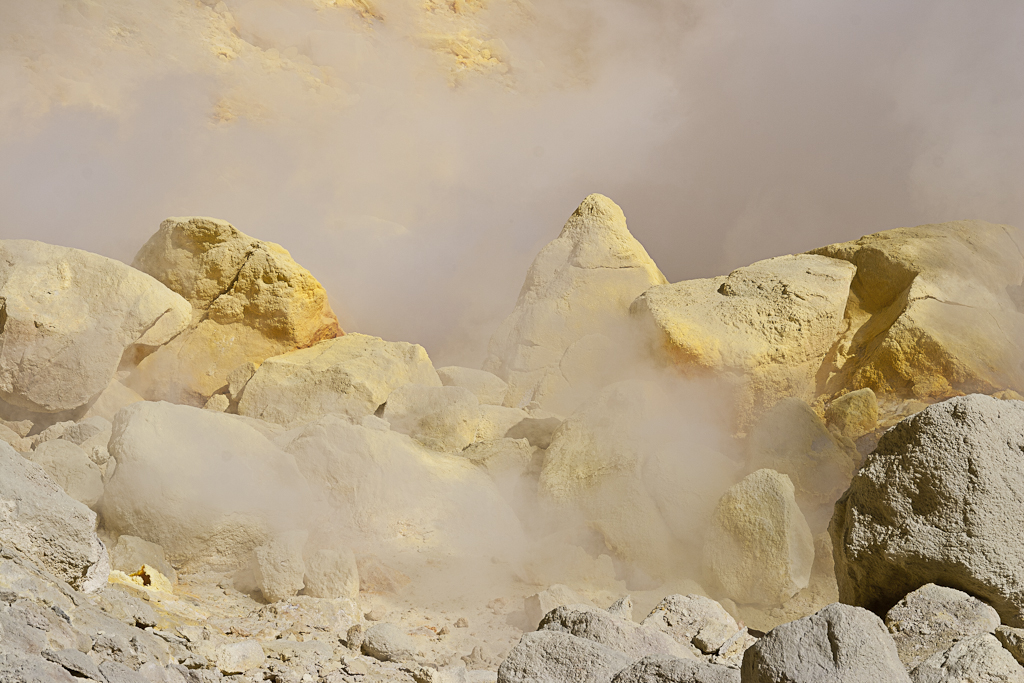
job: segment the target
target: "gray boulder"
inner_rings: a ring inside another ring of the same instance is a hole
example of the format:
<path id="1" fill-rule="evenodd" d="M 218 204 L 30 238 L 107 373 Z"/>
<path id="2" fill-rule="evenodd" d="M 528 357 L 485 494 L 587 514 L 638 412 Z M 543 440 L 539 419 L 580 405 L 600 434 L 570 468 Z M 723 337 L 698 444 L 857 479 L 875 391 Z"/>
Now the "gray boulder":
<path id="1" fill-rule="evenodd" d="M 733 617 L 717 602 L 704 596 L 692 594 L 684 596 L 676 594 L 664 598 L 641 623 L 645 626 L 664 632 L 681 644 L 690 645 L 705 654 L 715 653 L 741 629 Z"/>
<path id="2" fill-rule="evenodd" d="M 416 655 L 417 647 L 411 636 L 393 624 L 387 623 L 377 623 L 365 631 L 361 647 L 364 654 L 382 661 L 400 661 L 413 659 Z"/>
<path id="3" fill-rule="evenodd" d="M 549 630 L 526 633 L 498 669 L 497 683 L 609 683 L 617 673 L 631 664 L 635 659 L 619 651 L 588 639 L 577 637 L 568 633 Z"/>
<path id="4" fill-rule="evenodd" d="M 911 671 L 910 677 L 913 683 L 1024 683 L 1024 670 L 1009 652 L 1005 650 L 995 636 L 986 633 L 957 642 L 947 649 L 927 659 Z"/>
<path id="5" fill-rule="evenodd" d="M 616 617 L 606 610 L 583 604 L 559 606 L 546 615 L 540 622 L 539 630 L 558 631 L 596 642 L 626 654 L 633 660 L 649 655 L 670 655 L 675 657 L 692 659 L 696 657 L 689 648 L 675 641 L 671 636 L 658 630 Z"/>
<path id="6" fill-rule="evenodd" d="M 778 626 L 746 651 L 742 665 L 742 682 L 748 683 L 896 683 L 910 680 L 898 656 L 896 647 L 880 618 L 864 609 L 835 602 L 811 616 Z"/>
<path id="7" fill-rule="evenodd" d="M 740 683 L 741 678 L 739 670 L 715 664 L 663 656 L 648 656 L 639 660 L 620 672 L 612 679 L 612 683 Z"/>
<path id="8" fill-rule="evenodd" d="M 847 493 L 837 502 L 830 528 L 834 546 L 836 576 L 841 600 L 883 614 L 906 594 L 929 582 L 961 589 L 993 605 L 1006 625 L 1024 626 L 1024 540 L 1015 517 L 1024 500 L 1024 402 L 999 400 L 983 395 L 969 395 L 935 404 L 896 425 L 881 437 L 877 447 L 854 478 Z"/>

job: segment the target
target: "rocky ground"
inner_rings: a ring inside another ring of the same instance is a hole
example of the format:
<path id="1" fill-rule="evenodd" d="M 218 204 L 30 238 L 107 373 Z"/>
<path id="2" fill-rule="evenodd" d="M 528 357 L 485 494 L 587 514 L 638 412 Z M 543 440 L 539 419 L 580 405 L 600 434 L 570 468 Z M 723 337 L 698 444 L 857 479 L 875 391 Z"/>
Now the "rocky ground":
<path id="1" fill-rule="evenodd" d="M 129 266 L 87 252 L 28 241 L 0 240 L 0 680 L 128 682 L 259 681 L 594 681 L 624 683 L 743 681 L 1024 681 L 1024 549 L 1014 516 L 1024 498 L 1024 381 L 1020 365 L 1024 266 L 1015 229 L 974 221 L 905 228 L 758 263 L 718 278 L 668 284 L 610 199 L 592 194 L 534 260 L 514 311 L 494 334 L 484 368 L 436 367 L 422 346 L 341 330 L 322 285 L 281 247 L 249 237 L 224 221 L 200 217 L 167 219 Z"/>

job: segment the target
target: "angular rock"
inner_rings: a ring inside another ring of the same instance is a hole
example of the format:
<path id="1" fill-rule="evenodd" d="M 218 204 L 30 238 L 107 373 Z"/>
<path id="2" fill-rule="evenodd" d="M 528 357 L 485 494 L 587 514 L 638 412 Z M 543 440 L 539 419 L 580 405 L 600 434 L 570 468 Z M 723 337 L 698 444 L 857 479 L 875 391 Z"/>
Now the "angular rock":
<path id="1" fill-rule="evenodd" d="M 361 647 L 363 653 L 382 661 L 402 661 L 415 658 L 417 649 L 416 644 L 409 635 L 393 624 L 387 623 L 380 623 L 372 626 L 365 631 Z"/>
<path id="2" fill-rule="evenodd" d="M 149 683 L 146 679 L 130 668 L 118 662 L 109 660 L 100 663 L 99 668 L 107 683 Z"/>
<path id="3" fill-rule="evenodd" d="M 559 606 L 567 605 L 580 604 L 585 601 L 573 590 L 562 584 L 553 584 L 546 589 L 526 598 L 523 603 L 527 622 L 532 630 L 536 630 L 544 616 Z"/>
<path id="4" fill-rule="evenodd" d="M 83 251 L 26 240 L 2 240 L 0 248 L 0 399 L 18 408 L 41 413 L 56 413 L 82 407 L 103 391 L 114 376 L 124 351 L 133 344 L 161 345 L 186 327 L 192 312 L 188 302 L 151 277 L 117 261 Z"/>
<path id="5" fill-rule="evenodd" d="M 504 405 L 523 408 L 533 400 L 544 405 L 572 388 L 559 367 L 572 345 L 591 333 L 607 333 L 616 326 L 627 326 L 630 302 L 649 287 L 665 283 L 665 278 L 640 244 L 629 233 L 622 210 L 607 197 L 595 194 L 587 197 L 571 216 L 558 237 L 541 251 L 532 263 L 514 310 L 493 335 L 484 368 L 509 383 Z"/>
<path id="6" fill-rule="evenodd" d="M 291 428 L 311 422 L 327 414 L 338 414 L 358 417 L 374 414 L 396 388 L 412 383 L 438 387 L 440 382 L 427 354 L 421 346 L 402 342 L 387 342 L 378 338 L 357 334 L 350 334 L 312 347 L 270 358 L 262 364 L 246 385 L 238 408 L 239 414 L 254 417 Z"/>
<path id="7" fill-rule="evenodd" d="M 303 531 L 277 535 L 268 543 L 254 549 L 251 565 L 257 586 L 268 602 L 278 602 L 294 596 L 304 587 L 305 565 L 303 558 L 303 549 L 309 533 Z"/>
<path id="8" fill-rule="evenodd" d="M 62 434 L 61 438 L 77 445 L 82 446 L 87 441 L 95 437 L 100 436 L 106 433 L 108 441 L 112 429 L 112 425 L 110 421 L 98 416 L 93 416 L 84 419 L 73 425 L 67 427 Z"/>
<path id="9" fill-rule="evenodd" d="M 614 602 L 607 610 L 609 613 L 618 618 L 627 621 L 633 621 L 633 602 L 631 596 L 628 595 Z"/>
<path id="10" fill-rule="evenodd" d="M 142 396 L 127 387 L 115 378 L 107 386 L 93 401 L 84 415 L 85 418 L 99 417 L 111 422 L 119 409 L 144 400 Z"/>
<path id="11" fill-rule="evenodd" d="M 449 366 L 436 369 L 442 385 L 465 388 L 473 393 L 481 404 L 501 406 L 508 388 L 507 383 L 492 373 L 486 371 L 456 366 Z"/>
<path id="12" fill-rule="evenodd" d="M 965 682 L 1020 683 L 1024 682 L 1024 669 L 993 635 L 985 633 L 959 641 L 944 650 L 928 658 L 911 670 L 910 679 L 915 683 L 958 683 Z"/>
<path id="13" fill-rule="evenodd" d="M 640 624 L 664 632 L 681 644 L 694 647 L 703 654 L 715 653 L 740 631 L 740 627 L 729 613 L 717 602 L 704 596 L 692 594 L 684 596 L 676 594 L 665 597 Z"/>
<path id="14" fill-rule="evenodd" d="M 318 549 L 305 562 L 305 594 L 315 597 L 332 599 L 337 598 L 349 598 L 354 600 L 358 597 L 360 586 L 359 574 L 355 558 L 352 552 L 348 550 Z"/>
<path id="15" fill-rule="evenodd" d="M 762 469 L 749 475 L 725 493 L 716 508 L 704 552 L 704 567 L 709 583 L 720 586 L 726 596 L 740 603 L 770 605 L 781 604 L 808 585 L 814 558 L 814 543 L 812 534 L 794 498 L 794 488 L 788 477 L 772 470 Z"/>
<path id="16" fill-rule="evenodd" d="M 851 439 L 857 439 L 866 434 L 875 430 L 878 425 L 878 403 L 874 392 L 869 388 L 864 388 L 846 394 L 832 401 L 825 412 L 825 418 L 828 425 L 838 430 L 840 434 Z"/>
<path id="17" fill-rule="evenodd" d="M 70 441 L 55 439 L 41 444 L 33 451 L 25 455 L 33 462 L 41 466 L 48 476 L 71 497 L 89 507 L 94 507 L 102 495 L 104 490 L 101 470 L 89 457 L 84 450 Z"/>
<path id="18" fill-rule="evenodd" d="M 497 683 L 609 683 L 616 674 L 631 664 L 634 658 L 593 641 L 556 631 L 537 631 L 525 634 L 498 669 Z"/>
<path id="19" fill-rule="evenodd" d="M 474 440 L 479 441 L 503 438 L 510 430 L 527 418 L 529 414 L 524 410 L 493 405 L 479 405 L 480 418 Z"/>
<path id="20" fill-rule="evenodd" d="M 935 404 L 896 425 L 882 436 L 878 445 L 855 476 L 847 493 L 837 502 L 830 530 L 835 550 L 836 574 L 841 600 L 883 613 L 908 593 L 930 582 L 963 590 L 995 607 L 1006 625 L 1024 626 L 1024 540 L 1011 516 L 1024 496 L 1024 403 L 971 394 Z"/>
<path id="21" fill-rule="evenodd" d="M 132 374 L 128 385 L 150 400 L 169 399 L 200 406 L 227 382 L 227 374 L 245 362 L 258 361 L 343 334 L 320 283 L 279 245 L 250 238 L 226 222 L 208 217 L 168 218 L 136 255 L 133 265 L 189 300 L 196 313 L 194 324 L 165 347 L 146 357 Z"/>
<path id="22" fill-rule="evenodd" d="M 473 393 L 466 389 L 452 386 L 428 386 L 416 384 L 407 384 L 394 390 L 388 397 L 383 416 L 395 431 L 407 434 L 430 449 L 448 452 L 459 451 L 475 441 L 481 418 L 479 402 Z"/>
<path id="23" fill-rule="evenodd" d="M 998 626 L 995 631 L 995 636 L 1006 650 L 1015 658 L 1018 663 L 1024 665 L 1024 629 L 1005 626 Z"/>
<path id="24" fill-rule="evenodd" d="M 534 449 L 526 439 L 498 439 L 489 441 L 479 441 L 467 447 L 459 455 L 481 467 L 490 475 L 506 500 L 513 500 L 519 484 L 533 461 Z"/>
<path id="25" fill-rule="evenodd" d="M 745 651 L 740 677 L 744 683 L 851 683 L 906 682 L 910 680 L 897 654 L 896 647 L 880 618 L 861 608 L 835 603 L 810 616 L 778 626 Z"/>
<path id="26" fill-rule="evenodd" d="M 24 553 L 63 581 L 80 590 L 93 590 L 105 584 L 109 566 L 107 552 L 95 533 L 96 515 L 92 510 L 69 496 L 45 474 L 42 468 L 19 455 L 8 444 L 0 443 L 0 543 L 11 546 Z"/>
<path id="27" fill-rule="evenodd" d="M 668 655 L 681 658 L 695 658 L 690 649 L 673 640 L 669 635 L 655 629 L 616 617 L 606 610 L 582 604 L 558 606 L 541 619 L 538 631 L 558 631 L 596 642 L 628 655 L 634 660 L 649 655 Z"/>
<path id="28" fill-rule="evenodd" d="M 240 642 L 223 644 L 216 650 L 216 661 L 218 669 L 225 674 L 238 674 L 258 668 L 263 664 L 266 658 L 263 649 L 256 640 L 245 640 Z"/>
<path id="29" fill-rule="evenodd" d="M 61 666 L 74 675 L 83 678 L 91 678 L 97 680 L 102 680 L 103 676 L 94 662 L 85 654 L 77 650 L 69 649 L 57 650 L 44 650 L 42 654 L 44 658 Z"/>
<path id="30" fill-rule="evenodd" d="M 896 644 L 900 657 L 907 669 L 911 670 L 924 660 L 962 640 L 985 633 L 993 634 L 1000 623 L 998 614 L 992 607 L 961 591 L 932 584 L 928 584 L 907 595 L 886 614 L 885 622 Z"/>
<path id="31" fill-rule="evenodd" d="M 511 428 L 505 433 L 504 438 L 521 439 L 526 438 L 535 448 L 547 449 L 550 445 L 556 431 L 564 421 L 556 417 L 526 417 Z"/>
<path id="32" fill-rule="evenodd" d="M 612 679 L 612 683 L 740 683 L 740 670 L 715 664 L 691 660 L 680 659 L 664 656 L 646 656 L 621 671 Z"/>

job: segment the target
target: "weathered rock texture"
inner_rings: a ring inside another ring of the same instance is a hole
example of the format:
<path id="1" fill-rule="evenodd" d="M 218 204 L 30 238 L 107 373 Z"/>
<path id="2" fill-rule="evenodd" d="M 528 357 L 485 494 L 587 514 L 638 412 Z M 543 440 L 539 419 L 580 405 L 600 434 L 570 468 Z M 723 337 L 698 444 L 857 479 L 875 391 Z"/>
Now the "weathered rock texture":
<path id="1" fill-rule="evenodd" d="M 26 240 L 4 240 L 0 242 L 0 399 L 14 407 L 36 412 L 55 413 L 80 408 L 102 392 L 114 376 L 125 350 L 133 344 L 163 345 L 187 326 L 191 313 L 188 302 L 152 278 L 117 261 L 83 251 Z"/>
<path id="2" fill-rule="evenodd" d="M 676 594 L 668 596 L 661 601 L 643 621 L 641 625 L 665 632 L 678 642 L 692 647 L 704 654 L 715 653 L 741 630 L 731 615 L 717 602 L 707 597 L 693 594 L 684 596 Z"/>
<path id="3" fill-rule="evenodd" d="M 407 384 L 397 389 L 390 394 L 382 417 L 391 424 L 392 429 L 407 434 L 429 448 L 440 451 L 460 451 L 475 441 L 482 416 L 478 398 L 466 388 L 451 386 L 427 386 L 415 384 Z"/>
<path id="4" fill-rule="evenodd" d="M 855 477 L 848 492 L 838 501 L 830 529 L 835 549 L 836 573 L 841 600 L 883 614 L 906 594 L 929 582 L 956 588 L 983 599 L 997 609 L 1004 623 L 1013 626 L 1024 625 L 1024 542 L 1014 516 L 1024 499 L 1024 402 L 1000 400 L 973 394 L 936 404 L 889 429 Z"/>
<path id="5" fill-rule="evenodd" d="M 443 386 L 452 386 L 465 388 L 471 391 L 482 404 L 503 406 L 504 397 L 508 389 L 508 384 L 492 373 L 486 371 L 454 366 L 449 366 L 436 369 Z"/>
<path id="6" fill-rule="evenodd" d="M 560 606 L 548 613 L 540 622 L 538 631 L 555 631 L 567 633 L 593 641 L 627 654 L 635 660 L 648 655 L 668 655 L 681 658 L 695 658 L 690 650 L 662 631 L 614 616 L 606 610 L 582 604 Z"/>
<path id="7" fill-rule="evenodd" d="M 168 345 L 143 359 L 130 379 L 130 386 L 149 400 L 167 399 L 202 406 L 208 397 L 226 386 L 228 373 L 247 362 L 255 362 L 343 334 L 327 300 L 326 291 L 309 272 L 297 264 L 286 250 L 275 244 L 250 238 L 225 221 L 208 218 L 168 218 L 136 255 L 133 265 L 189 300 L 195 313 L 192 326 Z"/>
<path id="8" fill-rule="evenodd" d="M 840 434 L 855 440 L 877 428 L 879 412 L 877 399 L 871 388 L 864 388 L 846 394 L 834 400 L 825 411 L 825 418 L 829 427 L 835 428 Z"/>
<path id="9" fill-rule="evenodd" d="M 55 439 L 41 444 L 31 453 L 25 454 L 34 462 L 40 465 L 50 478 L 62 488 L 69 496 L 91 508 L 95 506 L 103 492 L 102 473 L 100 467 L 93 463 L 82 448 L 69 441 L 62 439 Z"/>
<path id="10" fill-rule="evenodd" d="M 358 334 L 351 334 L 310 347 L 271 358 L 262 364 L 245 386 L 238 408 L 239 413 L 290 427 L 308 423 L 328 414 L 338 414 L 356 417 L 373 414 L 398 387 L 411 383 L 440 387 L 441 383 L 424 349 L 418 345 L 401 342 L 387 342 L 379 338 Z"/>
<path id="11" fill-rule="evenodd" d="M 617 673 L 631 664 L 634 659 L 621 652 L 593 641 L 560 632 L 544 630 L 525 634 L 498 669 L 498 683 L 609 683 Z"/>
<path id="12" fill-rule="evenodd" d="M 734 668 L 703 662 L 687 660 L 664 656 L 646 656 L 621 671 L 612 679 L 612 683 L 740 683 L 740 671 Z"/>
<path id="13" fill-rule="evenodd" d="M 961 640 L 926 660 L 911 670 L 910 677 L 913 683 L 961 683 L 965 682 L 994 683 L 1024 683 L 1024 670 L 1007 650 L 1003 648 L 998 639 L 992 635 L 986 633 Z"/>
<path id="14" fill-rule="evenodd" d="M 571 216 L 558 237 L 539 253 L 530 268 L 514 310 L 493 335 L 484 369 L 509 382 L 504 404 L 514 407 L 524 407 L 533 400 L 543 404 L 571 388 L 571 383 L 564 375 L 562 365 L 572 365 L 574 355 L 586 356 L 590 352 L 581 346 L 577 355 L 571 352 L 572 347 L 589 335 L 607 334 L 618 325 L 624 325 L 631 302 L 651 285 L 664 284 L 666 280 L 644 249 L 629 233 L 622 210 L 605 196 L 595 194 L 587 197 Z"/>

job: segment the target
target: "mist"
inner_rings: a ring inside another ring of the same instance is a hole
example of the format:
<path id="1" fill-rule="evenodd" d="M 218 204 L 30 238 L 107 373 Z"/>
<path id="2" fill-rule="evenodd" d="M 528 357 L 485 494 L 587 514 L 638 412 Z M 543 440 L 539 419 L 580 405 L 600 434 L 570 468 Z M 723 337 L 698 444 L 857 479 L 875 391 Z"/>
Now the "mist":
<path id="1" fill-rule="evenodd" d="M 586 194 L 599 191 L 623 206 L 630 228 L 671 281 L 716 275 L 759 259 L 805 250 L 893 227 L 968 218 L 1024 225 L 1024 47 L 1018 38 L 1024 7 L 1011 0 L 840 4 L 795 0 L 713 3 L 654 0 L 444 2 L 288 0 L 40 2 L 0 5 L 0 237 L 35 239 L 93 251 L 128 262 L 167 215 L 208 215 L 228 220 L 252 237 L 281 243 L 325 285 L 344 329 L 424 344 L 436 364 L 481 365 L 489 336 L 514 303 L 527 266 Z"/>

